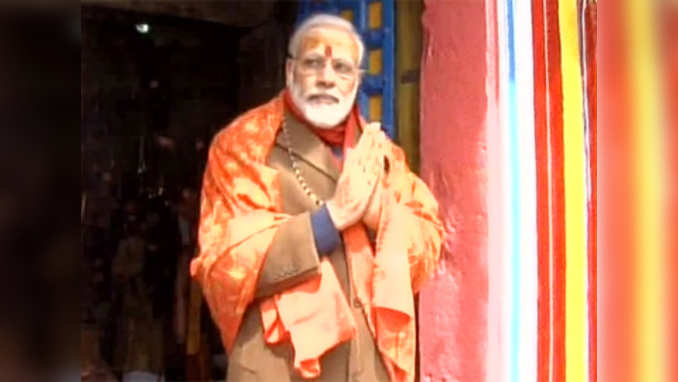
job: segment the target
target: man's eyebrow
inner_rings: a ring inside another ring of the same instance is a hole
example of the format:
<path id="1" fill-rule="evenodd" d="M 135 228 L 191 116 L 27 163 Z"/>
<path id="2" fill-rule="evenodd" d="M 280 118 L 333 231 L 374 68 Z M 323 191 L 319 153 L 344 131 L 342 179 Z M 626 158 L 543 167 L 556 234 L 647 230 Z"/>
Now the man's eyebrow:
<path id="1" fill-rule="evenodd" d="M 304 55 L 302 55 L 301 59 L 308 59 L 323 58 L 323 56 L 316 52 L 314 52 Z"/>

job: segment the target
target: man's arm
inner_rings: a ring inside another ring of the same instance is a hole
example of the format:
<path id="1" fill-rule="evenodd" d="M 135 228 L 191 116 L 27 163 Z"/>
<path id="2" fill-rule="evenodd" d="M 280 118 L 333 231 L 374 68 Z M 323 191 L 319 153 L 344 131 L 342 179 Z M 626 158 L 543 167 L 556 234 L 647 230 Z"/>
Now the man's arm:
<path id="1" fill-rule="evenodd" d="M 378 173 L 379 160 L 367 153 L 373 150 L 372 141 L 360 141 L 355 150 L 347 153 L 342 172 L 338 181 L 335 193 L 325 206 L 311 214 L 307 213 L 295 216 L 280 226 L 265 259 L 257 284 L 256 297 L 264 297 L 284 290 L 318 273 L 319 255 L 331 253 L 341 242 L 339 231 L 359 221 L 362 217 L 379 180 L 379 176 L 372 176 Z"/>
<path id="2" fill-rule="evenodd" d="M 259 298 L 266 297 L 281 292 L 318 274 L 319 270 L 320 257 L 331 253 L 341 242 L 339 232 L 334 226 L 329 216 L 327 209 L 324 205 L 322 208 L 312 213 L 308 212 L 297 215 L 280 225 L 269 250 L 258 278 L 255 297 Z"/>

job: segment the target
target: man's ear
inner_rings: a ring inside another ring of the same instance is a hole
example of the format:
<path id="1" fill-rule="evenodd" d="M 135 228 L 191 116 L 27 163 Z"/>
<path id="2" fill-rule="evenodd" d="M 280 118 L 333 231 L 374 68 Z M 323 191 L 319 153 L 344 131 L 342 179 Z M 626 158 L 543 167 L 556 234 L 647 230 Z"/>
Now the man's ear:
<path id="1" fill-rule="evenodd" d="M 367 71 L 366 70 L 359 67 L 358 70 L 358 77 L 357 77 L 359 85 L 362 84 L 365 75 Z"/>
<path id="2" fill-rule="evenodd" d="M 286 83 L 289 87 L 293 82 L 294 78 L 294 60 L 290 58 L 287 58 L 286 60 L 285 69 L 286 79 Z"/>

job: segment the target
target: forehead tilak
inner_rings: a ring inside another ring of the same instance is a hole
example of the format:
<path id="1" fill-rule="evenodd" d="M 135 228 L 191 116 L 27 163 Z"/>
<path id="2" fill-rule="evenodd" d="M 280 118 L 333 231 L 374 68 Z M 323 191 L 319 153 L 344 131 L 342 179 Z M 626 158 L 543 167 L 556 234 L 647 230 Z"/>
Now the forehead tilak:
<path id="1" fill-rule="evenodd" d="M 357 53 L 357 45 L 350 35 L 348 39 L 336 35 L 320 34 L 315 31 L 311 31 L 304 36 L 300 45 L 300 54 L 313 50 L 327 57 L 336 57 L 337 53 L 341 56 L 340 51 L 346 51 L 345 53 L 356 59 Z"/>

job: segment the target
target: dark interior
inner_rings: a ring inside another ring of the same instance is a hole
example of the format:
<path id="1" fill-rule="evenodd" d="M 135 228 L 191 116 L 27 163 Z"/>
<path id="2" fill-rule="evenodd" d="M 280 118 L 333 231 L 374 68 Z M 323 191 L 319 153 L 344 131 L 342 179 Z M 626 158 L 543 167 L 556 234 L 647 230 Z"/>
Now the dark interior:
<path id="1" fill-rule="evenodd" d="M 133 350 L 150 359 L 148 363 L 168 380 L 203 380 L 223 378 L 225 364 L 220 341 L 204 305 L 198 308 L 199 333 L 187 334 L 182 343 L 176 336 L 178 293 L 186 316 L 190 316 L 190 288 L 185 274 L 179 274 L 195 251 L 195 229 L 202 172 L 211 138 L 238 114 L 275 96 L 284 86 L 284 62 L 287 40 L 295 22 L 297 4 L 291 1 L 227 2 L 215 13 L 212 3 L 141 3 L 120 1 L 118 5 L 101 6 L 84 2 L 82 9 L 81 96 L 81 176 L 82 186 L 81 223 L 83 235 L 84 294 L 81 315 L 85 346 L 83 363 L 91 366 L 85 373 L 90 380 L 119 379 L 135 360 L 127 359 Z M 136 277 L 122 277 L 118 270 L 133 265 L 121 255 L 130 237 L 136 237 L 142 244 L 139 254 L 142 270 Z M 129 316 L 134 303 L 152 306 L 148 312 Z M 130 334 L 130 322 L 136 322 L 137 334 Z M 190 226 L 188 231 L 181 225 L 187 222 Z"/>

